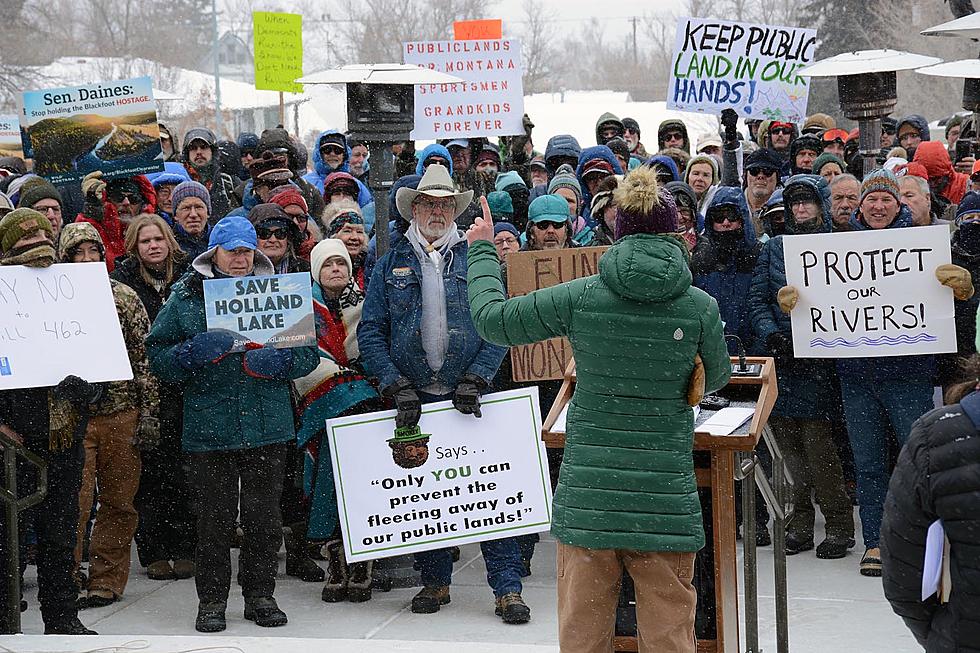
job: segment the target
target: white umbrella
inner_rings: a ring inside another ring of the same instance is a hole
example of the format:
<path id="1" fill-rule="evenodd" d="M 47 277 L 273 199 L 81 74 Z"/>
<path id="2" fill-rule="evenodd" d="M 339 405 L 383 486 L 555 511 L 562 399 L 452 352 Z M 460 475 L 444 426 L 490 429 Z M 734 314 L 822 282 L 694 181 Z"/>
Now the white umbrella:
<path id="1" fill-rule="evenodd" d="M 337 69 L 322 71 L 305 76 L 296 80 L 299 84 L 330 84 L 353 83 L 378 84 L 443 84 L 463 82 L 460 78 L 444 73 L 414 65 L 404 64 L 353 64 Z"/>
<path id="2" fill-rule="evenodd" d="M 980 79 L 980 59 L 966 59 L 955 61 L 942 63 L 935 65 L 917 69 L 916 72 L 921 74 L 940 77 Z"/>
<path id="3" fill-rule="evenodd" d="M 941 59 L 928 56 L 887 49 L 846 52 L 814 63 L 798 71 L 798 75 L 812 77 L 830 77 L 915 69 L 941 63 Z"/>
<path id="4" fill-rule="evenodd" d="M 980 11 L 927 29 L 919 33 L 926 36 L 949 36 L 972 37 L 980 36 Z"/>

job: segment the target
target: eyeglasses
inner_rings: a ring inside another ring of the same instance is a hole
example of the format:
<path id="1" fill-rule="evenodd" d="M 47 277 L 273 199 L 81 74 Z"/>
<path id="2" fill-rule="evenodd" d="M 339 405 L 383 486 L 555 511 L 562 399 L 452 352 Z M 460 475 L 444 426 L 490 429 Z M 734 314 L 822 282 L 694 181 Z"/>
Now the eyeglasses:
<path id="1" fill-rule="evenodd" d="M 257 238 L 265 240 L 272 238 L 275 238 L 281 240 L 285 240 L 288 238 L 289 232 L 287 228 L 283 227 L 277 227 L 273 228 L 260 226 L 256 228 Z"/>
<path id="2" fill-rule="evenodd" d="M 112 191 L 108 196 L 111 201 L 115 203 L 121 203 L 127 199 L 132 204 L 142 204 L 142 197 L 137 193 L 116 191 Z"/>
<path id="3" fill-rule="evenodd" d="M 777 127 L 770 130 L 770 134 L 792 135 L 793 131 L 791 128 L 781 127 Z"/>
<path id="4" fill-rule="evenodd" d="M 494 239 L 494 245 L 500 246 L 506 244 L 514 245 L 519 243 L 519 240 L 515 237 L 511 235 L 508 235 L 504 237 L 498 237 Z"/>
<path id="5" fill-rule="evenodd" d="M 763 176 L 766 177 L 770 177 L 776 174 L 777 171 L 775 169 L 767 168 L 752 168 L 748 170 L 748 174 L 755 177 Z"/>
<path id="6" fill-rule="evenodd" d="M 33 207 L 34 210 L 43 213 L 52 213 L 58 215 L 62 213 L 61 207 L 57 205 L 52 206 L 47 206 L 43 207 L 41 206 L 37 206 Z"/>
<path id="7" fill-rule="evenodd" d="M 430 210 L 437 210 L 448 213 L 454 210 L 456 205 L 455 200 L 449 199 L 432 199 L 425 198 L 417 200 L 417 204 Z"/>
<path id="8" fill-rule="evenodd" d="M 552 221 L 548 220 L 542 220 L 531 223 L 536 227 L 541 230 L 545 230 L 549 227 L 556 229 L 560 229 L 566 226 L 567 222 Z"/>

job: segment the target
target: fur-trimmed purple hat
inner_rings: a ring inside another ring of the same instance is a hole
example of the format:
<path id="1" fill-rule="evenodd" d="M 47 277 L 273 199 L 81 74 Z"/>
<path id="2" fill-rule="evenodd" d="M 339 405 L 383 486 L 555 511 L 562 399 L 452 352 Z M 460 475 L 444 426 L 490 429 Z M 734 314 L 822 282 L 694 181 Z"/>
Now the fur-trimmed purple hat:
<path id="1" fill-rule="evenodd" d="M 677 210 L 675 202 L 670 192 L 660 187 L 656 178 L 656 173 L 651 167 L 640 166 L 629 173 L 614 192 L 614 199 L 617 209 L 615 228 L 615 240 L 631 235 L 641 233 L 652 234 L 668 234 L 677 232 Z"/>

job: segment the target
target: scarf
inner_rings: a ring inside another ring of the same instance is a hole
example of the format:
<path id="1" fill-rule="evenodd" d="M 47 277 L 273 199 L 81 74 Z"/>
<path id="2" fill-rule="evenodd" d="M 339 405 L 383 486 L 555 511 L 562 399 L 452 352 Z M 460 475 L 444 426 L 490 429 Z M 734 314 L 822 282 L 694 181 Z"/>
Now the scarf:
<path id="1" fill-rule="evenodd" d="M 422 273 L 421 285 L 422 301 L 421 335 L 423 348 L 428 365 L 434 373 L 438 373 L 444 364 L 449 340 L 444 278 L 445 256 L 463 237 L 453 223 L 444 235 L 430 244 L 421 233 L 416 222 L 412 221 L 406 235 L 419 260 Z"/>
<path id="2" fill-rule="evenodd" d="M 3 255 L 1 263 L 4 265 L 25 265 L 38 268 L 47 268 L 54 264 L 56 256 L 54 248 L 50 243 L 41 243 L 24 246 L 19 248 L 12 248 Z"/>

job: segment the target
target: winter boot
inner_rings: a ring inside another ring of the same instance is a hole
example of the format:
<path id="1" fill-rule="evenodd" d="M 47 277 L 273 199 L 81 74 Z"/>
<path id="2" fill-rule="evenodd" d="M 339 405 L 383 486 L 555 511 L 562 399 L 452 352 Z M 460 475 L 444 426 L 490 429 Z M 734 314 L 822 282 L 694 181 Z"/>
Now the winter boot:
<path id="1" fill-rule="evenodd" d="M 147 577 L 152 580 L 163 581 L 176 579 L 174 569 L 168 560 L 159 560 L 151 563 L 147 566 Z"/>
<path id="2" fill-rule="evenodd" d="M 347 599 L 348 587 L 348 566 L 344 555 L 343 544 L 339 538 L 328 542 L 323 547 L 327 557 L 328 565 L 326 582 L 322 591 L 321 597 L 324 602 L 340 602 Z"/>
<path id="3" fill-rule="evenodd" d="M 278 606 L 274 598 L 270 596 L 268 597 L 245 598 L 244 619 L 255 622 L 257 626 L 266 627 L 275 627 L 282 626 L 288 623 L 287 616 Z"/>
<path id="4" fill-rule="evenodd" d="M 503 619 L 503 623 L 514 624 L 522 624 L 527 623 L 530 619 L 530 609 L 523 600 L 521 594 L 516 592 L 510 592 L 496 599 L 495 614 Z"/>
<path id="5" fill-rule="evenodd" d="M 412 600 L 411 605 L 411 612 L 419 614 L 429 614 L 438 612 L 441 605 L 445 605 L 451 602 L 449 586 L 441 586 L 437 587 L 423 587 Z"/>
<path id="6" fill-rule="evenodd" d="M 816 557 L 822 559 L 839 559 L 845 557 L 848 549 L 853 548 L 856 543 L 854 538 L 842 537 L 832 537 L 828 536 L 816 549 Z"/>
<path id="7" fill-rule="evenodd" d="M 194 577 L 196 574 L 196 564 L 193 560 L 185 559 L 179 559 L 174 561 L 173 566 L 174 574 L 177 579 L 188 579 Z"/>
<path id="8" fill-rule="evenodd" d="M 799 537 L 791 533 L 786 535 L 785 542 L 785 554 L 788 556 L 794 555 L 814 549 L 814 541 L 812 537 L 808 538 Z"/>
<path id="9" fill-rule="evenodd" d="M 227 605 L 225 601 L 217 601 L 213 602 L 200 602 L 195 625 L 195 629 L 199 632 L 207 633 L 220 632 L 226 630 L 226 624 L 225 613 Z"/>
<path id="10" fill-rule="evenodd" d="M 309 556 L 304 535 L 306 531 L 305 525 L 300 523 L 290 525 L 288 533 L 284 534 L 284 540 L 286 551 L 286 575 L 299 578 L 305 582 L 322 582 L 325 578 L 325 574 L 322 568 Z"/>
<path id="11" fill-rule="evenodd" d="M 50 622 L 45 622 L 45 627 L 44 634 L 49 635 L 97 635 L 98 633 L 85 627 L 80 621 L 77 616 L 71 616 L 53 620 Z"/>
<path id="12" fill-rule="evenodd" d="M 372 595 L 372 585 L 373 561 L 348 564 L 347 574 L 348 578 L 347 597 L 350 602 L 362 602 L 370 600 Z"/>

